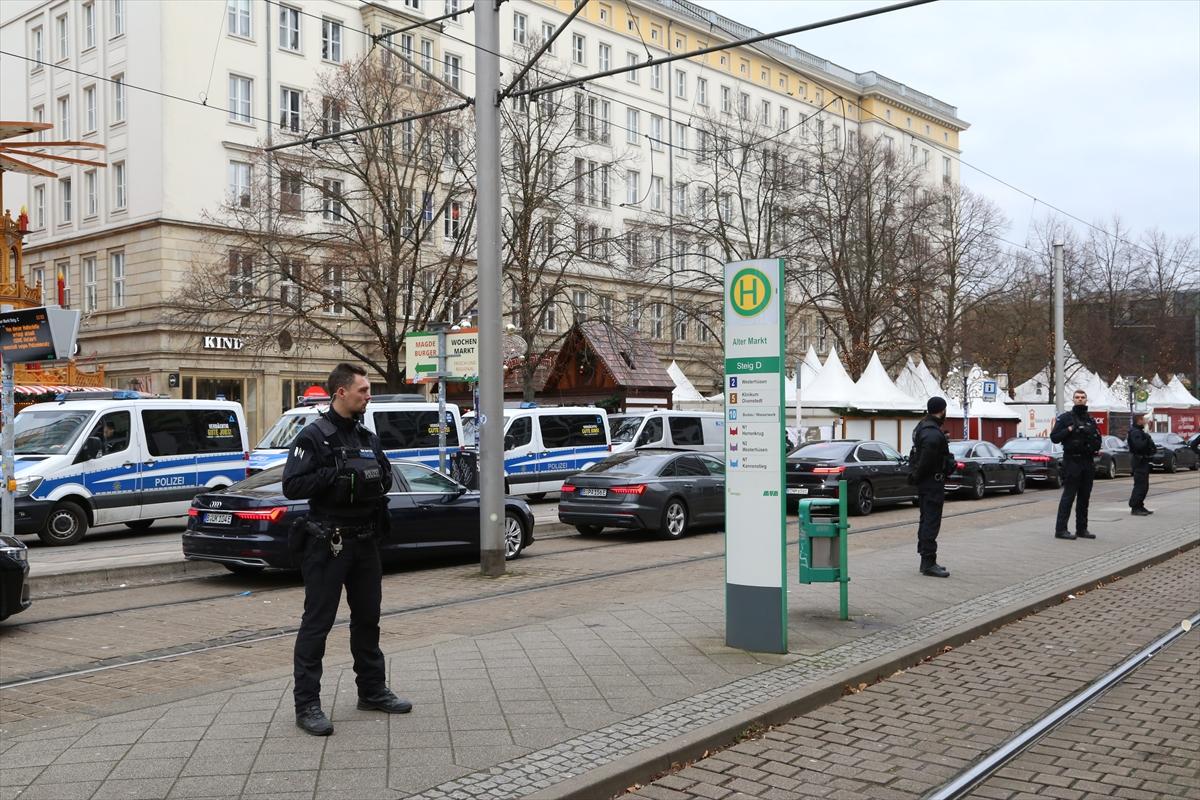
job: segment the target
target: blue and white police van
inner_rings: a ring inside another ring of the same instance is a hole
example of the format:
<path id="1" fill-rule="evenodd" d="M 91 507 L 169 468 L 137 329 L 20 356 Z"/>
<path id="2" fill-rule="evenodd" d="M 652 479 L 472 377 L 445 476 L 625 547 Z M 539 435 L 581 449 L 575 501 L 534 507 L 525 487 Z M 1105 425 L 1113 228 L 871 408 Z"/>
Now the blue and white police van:
<path id="1" fill-rule="evenodd" d="M 420 395 L 385 395 L 368 403 L 363 422 L 364 426 L 377 434 L 389 459 L 414 461 L 436 469 L 439 464 L 438 402 L 425 401 Z M 285 412 L 251 452 L 249 468 L 251 474 L 285 463 L 289 451 L 299 433 L 329 407 L 327 402 L 296 407 Z M 462 449 L 462 424 L 458 405 L 445 404 L 446 448 L 448 455 Z"/>
<path id="2" fill-rule="evenodd" d="M 559 491 L 565 478 L 608 457 L 611 451 L 609 426 L 605 409 L 596 407 L 540 407 L 524 406 L 519 408 L 504 408 L 504 467 L 507 493 L 539 499 L 548 492 Z M 470 413 L 466 422 L 470 440 L 475 441 L 476 419 Z"/>
<path id="3" fill-rule="evenodd" d="M 156 519 L 185 516 L 195 495 L 230 485 L 246 478 L 249 453 L 243 409 L 237 402 L 156 398 L 136 392 L 100 391 L 64 394 L 52 402 L 35 404 L 22 410 L 15 418 L 15 533 L 36 534 L 48 545 L 67 545 L 79 542 L 91 526 L 123 523 L 134 531 L 149 528 Z"/>

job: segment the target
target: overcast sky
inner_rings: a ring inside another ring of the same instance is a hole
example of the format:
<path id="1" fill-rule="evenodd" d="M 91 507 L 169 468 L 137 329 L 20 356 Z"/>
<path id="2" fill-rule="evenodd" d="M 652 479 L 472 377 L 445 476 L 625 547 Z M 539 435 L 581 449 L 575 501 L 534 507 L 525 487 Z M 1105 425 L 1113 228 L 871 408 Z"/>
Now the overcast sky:
<path id="1" fill-rule="evenodd" d="M 1154 225 L 1173 235 L 1196 235 L 1200 229 L 1200 1 L 1147 2 L 1101 1 L 942 0 L 934 3 L 789 37 L 795 45 L 859 73 L 873 70 L 956 106 L 971 127 L 961 137 L 963 159 L 1045 201 L 1090 221 L 1118 214 L 1138 232 Z M 699 0 L 700 4 L 766 32 L 889 4 L 883 0 Z M 1008 239 L 1025 242 L 1034 201 L 963 165 L 962 182 L 994 199 L 1011 220 Z M 1039 203 L 1036 214 L 1040 219 L 1048 210 Z"/>

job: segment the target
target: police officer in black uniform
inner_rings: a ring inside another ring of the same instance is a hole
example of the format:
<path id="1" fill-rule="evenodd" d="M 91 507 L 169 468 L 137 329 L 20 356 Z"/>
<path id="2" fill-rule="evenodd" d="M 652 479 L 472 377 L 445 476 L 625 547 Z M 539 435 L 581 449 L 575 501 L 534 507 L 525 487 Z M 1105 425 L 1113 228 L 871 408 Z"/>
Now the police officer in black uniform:
<path id="1" fill-rule="evenodd" d="M 386 685 L 385 660 L 380 648 L 381 566 L 377 540 L 387 522 L 386 495 L 392 484 L 392 471 L 377 436 L 360 422 L 370 399 L 370 387 L 364 368 L 342 362 L 329 376 L 330 408 L 300 432 L 289 453 L 283 476 L 283 493 L 290 499 L 308 499 L 311 513 L 294 528 L 289 544 L 300 562 L 305 589 L 304 612 L 294 651 L 294 695 L 297 726 L 314 736 L 332 735 L 334 727 L 320 707 L 320 684 L 326 639 L 335 618 L 344 585 L 350 610 L 350 644 L 358 693 L 358 709 L 400 713 L 411 711 L 411 703 L 395 695 Z"/>
<path id="2" fill-rule="evenodd" d="M 1094 420 L 1088 413 L 1086 392 L 1078 390 L 1073 393 L 1073 408 L 1058 417 L 1050 436 L 1052 442 L 1061 444 L 1063 448 L 1062 482 L 1063 486 L 1056 522 L 1055 537 L 1062 539 L 1095 539 L 1095 535 L 1088 530 L 1088 515 L 1090 496 L 1094 481 L 1094 457 L 1102 445 L 1102 439 Z M 1073 502 L 1075 506 L 1076 529 L 1073 534 L 1067 527 Z"/>
<path id="3" fill-rule="evenodd" d="M 1144 430 L 1145 414 L 1138 414 L 1134 419 L 1127 438 L 1127 443 L 1132 455 L 1133 488 L 1129 502 L 1132 516 L 1150 516 L 1153 512 L 1145 507 L 1144 503 L 1148 492 L 1151 465 L 1150 460 L 1157 451 L 1157 446 L 1150 435 Z"/>
<path id="4" fill-rule="evenodd" d="M 945 495 L 945 478 L 955 469 L 955 461 L 949 451 L 948 440 L 941 427 L 945 419 L 947 404 L 943 397 L 931 397 L 927 403 L 927 416 L 914 428 L 910 479 L 917 484 L 920 513 L 917 550 L 920 557 L 920 574 L 934 577 L 949 577 L 949 571 L 937 563 L 937 538 L 940 531 Z"/>

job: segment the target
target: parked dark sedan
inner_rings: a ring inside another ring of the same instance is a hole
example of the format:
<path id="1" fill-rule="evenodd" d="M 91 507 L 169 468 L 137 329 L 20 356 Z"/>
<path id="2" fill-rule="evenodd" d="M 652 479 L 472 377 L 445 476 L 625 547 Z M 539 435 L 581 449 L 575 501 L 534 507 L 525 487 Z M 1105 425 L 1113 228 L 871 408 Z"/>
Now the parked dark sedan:
<path id="1" fill-rule="evenodd" d="M 839 480 L 847 480 L 848 512 L 855 515 L 868 515 L 877 506 L 916 500 L 916 487 L 908 482 L 910 468 L 905 458 L 888 445 L 877 441 L 845 440 L 828 440 L 803 443 L 787 457 L 786 467 L 787 497 L 789 511 L 798 508 L 799 500 L 808 497 L 837 497 Z"/>
<path id="2" fill-rule="evenodd" d="M 25 544 L 17 538 L 8 536 L 0 536 L 0 621 L 27 608 L 31 605 L 28 580 L 29 570 L 27 548 Z"/>
<path id="3" fill-rule="evenodd" d="M 1200 465 L 1200 456 L 1190 447 L 1181 436 L 1175 433 L 1160 433 L 1156 432 L 1150 434 L 1158 448 L 1156 454 L 1151 457 L 1151 466 L 1172 474 L 1182 468 L 1196 470 Z"/>
<path id="4" fill-rule="evenodd" d="M 285 499 L 281 485 L 283 465 L 256 474 L 221 491 L 197 495 L 192 505 L 182 543 L 185 559 L 219 562 L 235 573 L 253 573 L 268 568 L 294 569 L 287 545 L 287 534 L 294 520 L 308 512 L 307 502 Z M 436 471 L 414 462 L 393 461 L 394 482 L 388 500 L 392 531 L 379 542 L 384 561 L 447 554 L 477 554 L 479 550 L 479 495 Z M 533 542 L 534 517 L 528 505 L 521 499 L 505 498 L 505 558 L 514 559 Z"/>
<path id="5" fill-rule="evenodd" d="M 1014 494 L 1024 493 L 1026 483 L 1024 462 L 1014 458 L 989 442 L 980 440 L 956 440 L 949 443 L 951 454 L 956 458 L 956 470 L 944 480 L 946 491 L 973 499 L 982 499 L 988 491 L 1006 490 Z"/>
<path id="6" fill-rule="evenodd" d="M 1045 437 L 1011 438 L 1001 449 L 1014 459 L 1022 462 L 1027 480 L 1043 483 L 1055 489 L 1062 486 L 1062 447 Z"/>
<path id="7" fill-rule="evenodd" d="M 641 448 L 613 455 L 568 478 L 562 486 L 558 509 L 559 521 L 575 526 L 583 535 L 595 535 L 607 527 L 656 531 L 665 538 L 678 539 L 693 525 L 720 524 L 724 521 L 725 470 L 723 461 L 706 454 L 658 448 Z"/>
<path id="8" fill-rule="evenodd" d="M 1132 475 L 1132 455 L 1126 443 L 1118 437 L 1113 435 L 1102 436 L 1102 448 L 1096 455 L 1094 459 L 1096 477 L 1112 479 L 1120 475 Z"/>

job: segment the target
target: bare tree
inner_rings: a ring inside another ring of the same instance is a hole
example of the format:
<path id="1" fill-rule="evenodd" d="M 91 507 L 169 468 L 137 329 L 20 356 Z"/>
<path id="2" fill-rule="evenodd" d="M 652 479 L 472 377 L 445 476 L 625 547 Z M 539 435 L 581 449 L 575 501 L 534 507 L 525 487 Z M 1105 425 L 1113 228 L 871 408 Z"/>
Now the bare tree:
<path id="1" fill-rule="evenodd" d="M 306 108 L 284 106 L 279 121 L 282 137 L 314 135 L 369 125 L 380 127 L 275 154 L 260 152 L 248 161 L 249 180 L 206 217 L 214 226 L 208 255 L 192 268 L 175 300 L 182 325 L 202 320 L 238 334 L 250 349 L 266 352 L 332 343 L 382 376 L 390 390 L 402 386 L 405 335 L 433 321 L 455 317 L 469 304 L 474 291 L 473 184 L 468 167 L 473 161 L 469 122 L 460 111 L 396 125 L 383 124 L 400 117 L 449 106 L 453 99 L 437 84 L 400 67 L 398 60 L 378 53 L 322 74 Z"/>
<path id="2" fill-rule="evenodd" d="M 1007 375 L 1010 387 L 1021 383 L 1045 368 L 1053 353 L 1053 328 L 1045 311 L 1050 285 L 1039 261 L 1027 252 L 1009 252 L 1001 255 L 1000 271 L 1007 277 L 1004 291 L 987 302 L 975 305 L 964 317 L 964 328 L 971 333 L 962 339 L 962 353 L 968 359 Z"/>
<path id="3" fill-rule="evenodd" d="M 1010 265 L 996 239 L 1006 226 L 1004 215 L 989 199 L 962 186 L 951 186 L 943 189 L 936 209 L 941 215 L 928 226 L 931 255 L 924 269 L 913 272 L 910 278 L 916 283 L 910 288 L 907 315 L 910 322 L 911 349 L 918 351 L 939 375 L 945 376 L 962 354 L 963 342 L 975 333 L 967 323 L 977 309 L 993 300 L 1008 282 L 1005 270 Z"/>
<path id="4" fill-rule="evenodd" d="M 570 330 L 572 324 L 590 316 L 611 323 L 615 314 L 615 298 L 595 291 L 597 283 L 610 276 L 617 237 L 590 212 L 612 208 L 613 182 L 619 159 L 599 157 L 593 144 L 610 144 L 612 137 L 608 101 L 584 91 L 538 95 L 536 102 L 523 98 L 503 108 L 501 137 L 503 207 L 501 229 L 504 284 L 507 290 L 510 332 L 521 340 L 526 354 L 517 364 L 525 400 L 534 400 L 536 373 Z M 543 70 L 529 80 L 543 84 L 558 77 Z"/>
<path id="5" fill-rule="evenodd" d="M 849 141 L 842 144 L 823 135 L 818 136 L 809 161 L 812 183 L 808 200 L 797 216 L 804 245 L 802 257 L 805 270 L 798 283 L 799 289 L 814 304 L 842 354 L 849 374 L 860 375 L 874 350 L 892 354 L 903 352 L 907 341 L 908 312 L 914 294 L 933 290 L 917 280 L 934 256 L 929 234 L 937 217 L 938 198 L 929 190 L 919 167 L 895 156 L 885 139 L 862 139 L 856 145 Z"/>

